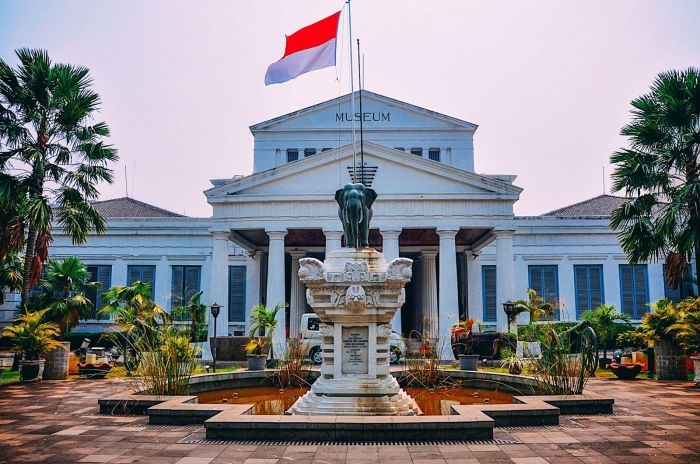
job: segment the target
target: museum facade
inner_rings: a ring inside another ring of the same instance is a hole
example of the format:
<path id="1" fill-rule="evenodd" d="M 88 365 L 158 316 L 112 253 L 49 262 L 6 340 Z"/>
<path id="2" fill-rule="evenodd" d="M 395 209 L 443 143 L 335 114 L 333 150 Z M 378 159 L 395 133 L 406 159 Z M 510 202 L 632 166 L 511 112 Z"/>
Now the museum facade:
<path id="1" fill-rule="evenodd" d="M 523 189 L 515 185 L 516 175 L 484 175 L 474 172 L 474 124 L 364 90 L 362 114 L 355 113 L 355 126 L 363 125 L 363 143 L 352 144 L 352 117 L 348 95 L 250 126 L 254 139 L 254 172 L 250 175 L 212 180 L 212 187 L 204 192 L 214 211 L 211 218 L 186 217 L 126 197 L 95 203 L 109 221 L 106 235 L 91 235 L 86 243 L 77 247 L 57 230 L 50 257 L 78 256 L 88 264 L 91 274 L 105 288 L 138 280 L 152 282 L 154 299 L 168 310 L 201 289 L 207 305 L 216 302 L 224 306 L 217 322 L 217 334 L 244 334 L 250 308 L 258 304 L 289 303 L 285 315 L 287 335 L 297 336 L 302 313 L 310 311 L 297 273 L 302 256 L 319 258 L 342 245 L 342 229 L 334 199 L 335 191 L 353 179 L 353 151 L 356 155 L 356 176 L 377 191 L 369 243 L 384 254 L 388 261 L 399 256 L 413 259 L 413 278 L 406 288 L 406 301 L 392 323 L 397 332 L 425 331 L 434 336 L 445 334 L 460 318 L 473 317 L 495 330 L 505 330 L 507 323 L 502 304 L 508 300 L 524 298 L 529 287 L 557 306 L 557 320 L 574 320 L 601 303 L 609 303 L 638 321 L 647 309 L 646 303 L 665 297 L 681 299 L 693 286 L 675 290 L 666 287 L 662 261 L 629 266 L 615 234 L 608 228 L 610 212 L 624 200 L 619 197 L 603 195 L 538 216 L 514 216 L 513 207 Z M 15 314 L 11 297 L 3 304 L 1 316 L 6 322 Z M 81 327 L 92 332 L 109 321 L 87 320 Z M 99 294 L 92 296 L 101 305 Z"/>

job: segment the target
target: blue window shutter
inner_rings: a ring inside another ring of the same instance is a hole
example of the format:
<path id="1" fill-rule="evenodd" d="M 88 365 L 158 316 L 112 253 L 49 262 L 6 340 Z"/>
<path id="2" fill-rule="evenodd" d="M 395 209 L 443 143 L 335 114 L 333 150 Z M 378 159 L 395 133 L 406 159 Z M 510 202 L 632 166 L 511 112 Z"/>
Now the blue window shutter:
<path id="1" fill-rule="evenodd" d="M 171 309 L 183 305 L 182 296 L 184 292 L 184 266 L 172 266 L 171 293 Z"/>
<path id="2" fill-rule="evenodd" d="M 595 265 L 593 266 L 589 266 L 588 273 L 589 271 L 590 293 L 590 309 L 594 309 L 605 302 L 604 293 L 603 270 L 602 265 Z"/>
<path id="3" fill-rule="evenodd" d="M 539 296 L 543 298 L 544 302 L 556 306 L 555 318 L 559 319 L 560 315 L 559 310 L 558 265 L 533 265 L 528 267 L 529 287 L 535 291 Z"/>
<path id="4" fill-rule="evenodd" d="M 496 271 L 496 266 L 492 265 L 482 265 L 482 294 L 483 320 L 486 322 L 496 322 L 497 314 Z"/>
<path id="5" fill-rule="evenodd" d="M 191 297 L 195 295 L 200 289 L 200 266 L 187 266 L 185 270 L 185 279 L 184 300 L 184 304 L 188 304 Z"/>
<path id="6" fill-rule="evenodd" d="M 576 311 L 577 319 L 580 319 L 586 311 L 592 310 L 604 303 L 603 278 L 603 274 L 602 265 L 574 265 L 574 271 L 576 302 Z"/>
<path id="7" fill-rule="evenodd" d="M 620 265 L 619 271 L 620 273 L 620 282 L 621 296 L 622 312 L 633 318 L 635 317 L 634 304 L 634 272 L 632 266 L 628 265 Z"/>
<path id="8" fill-rule="evenodd" d="M 155 298 L 155 266 L 151 265 L 135 265 L 127 267 L 127 285 L 130 285 L 136 281 L 140 281 L 151 285 L 151 298 Z"/>
<path id="9" fill-rule="evenodd" d="M 622 311 L 634 319 L 640 319 L 649 309 L 646 305 L 649 299 L 648 292 L 648 277 L 646 265 L 620 265 L 620 283 L 621 291 Z"/>
<path id="10" fill-rule="evenodd" d="M 229 322 L 245 322 L 246 288 L 246 266 L 229 266 Z"/>
<path id="11" fill-rule="evenodd" d="M 91 289 L 86 292 L 87 297 L 93 304 L 93 313 L 92 318 L 96 318 L 97 311 L 105 306 L 105 304 L 102 300 L 102 294 L 108 291 L 111 286 L 111 265 L 96 265 L 94 266 L 87 266 L 90 281 L 100 283 L 100 287 L 97 289 Z"/>
<path id="12" fill-rule="evenodd" d="M 648 309 L 646 305 L 648 301 L 647 274 L 647 269 L 646 265 L 636 265 L 633 267 L 635 276 L 634 282 L 635 286 L 635 318 L 640 319 Z"/>

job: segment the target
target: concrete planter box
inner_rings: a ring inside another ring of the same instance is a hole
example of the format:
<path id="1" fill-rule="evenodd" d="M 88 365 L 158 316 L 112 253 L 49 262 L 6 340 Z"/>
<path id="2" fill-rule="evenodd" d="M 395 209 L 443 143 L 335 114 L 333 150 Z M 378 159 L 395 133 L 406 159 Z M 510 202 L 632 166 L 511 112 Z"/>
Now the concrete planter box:
<path id="1" fill-rule="evenodd" d="M 687 380 L 687 377 L 685 365 L 687 357 L 681 347 L 673 341 L 669 340 L 660 340 L 655 343 L 656 368 L 656 372 L 659 380 Z"/>
<path id="2" fill-rule="evenodd" d="M 267 355 L 246 355 L 248 367 L 247 367 L 249 371 L 258 370 L 264 370 L 266 366 L 266 361 Z"/>
<path id="3" fill-rule="evenodd" d="M 48 380 L 64 380 L 68 376 L 70 353 L 70 342 L 60 342 L 61 346 L 47 353 L 46 358 L 45 367 L 43 373 L 43 379 Z"/>
<path id="4" fill-rule="evenodd" d="M 37 381 L 42 379 L 45 363 L 45 359 L 40 359 L 38 360 L 21 360 L 19 363 L 20 381 L 25 382 Z"/>
<path id="5" fill-rule="evenodd" d="M 459 362 L 460 370 L 472 371 L 476 371 L 478 366 L 479 355 L 465 355 L 461 354 L 463 355 L 459 355 Z"/>

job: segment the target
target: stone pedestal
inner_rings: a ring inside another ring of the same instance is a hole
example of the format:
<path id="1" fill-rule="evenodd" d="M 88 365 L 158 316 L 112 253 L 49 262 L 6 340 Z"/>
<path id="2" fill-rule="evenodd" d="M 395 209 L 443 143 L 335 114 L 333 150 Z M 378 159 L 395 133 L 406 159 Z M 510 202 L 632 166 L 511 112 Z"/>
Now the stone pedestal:
<path id="1" fill-rule="evenodd" d="M 320 328 L 323 358 L 320 375 L 309 392 L 297 401 L 287 412 L 293 414 L 334 415 L 416 415 L 422 413 L 414 400 L 403 391 L 389 371 L 389 345 L 392 319 L 405 300 L 404 287 L 411 277 L 411 259 L 397 257 L 387 265 L 382 254 L 373 249 L 357 249 L 342 248 L 328 254 L 325 263 L 313 258 L 300 259 L 299 279 L 307 286 L 307 301 L 322 321 Z"/>

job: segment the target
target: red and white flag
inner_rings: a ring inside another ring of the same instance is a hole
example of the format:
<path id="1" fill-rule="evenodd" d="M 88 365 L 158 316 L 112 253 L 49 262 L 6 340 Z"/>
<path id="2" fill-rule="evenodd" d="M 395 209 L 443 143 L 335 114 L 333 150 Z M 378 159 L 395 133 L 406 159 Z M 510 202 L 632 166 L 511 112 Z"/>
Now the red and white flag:
<path id="1" fill-rule="evenodd" d="M 305 27 L 286 37 L 286 46 L 284 56 L 278 61 L 270 65 L 265 76 L 265 85 L 285 82 L 308 72 L 336 65 L 336 44 L 338 24 L 340 15 L 340 11 L 324 19 Z"/>

